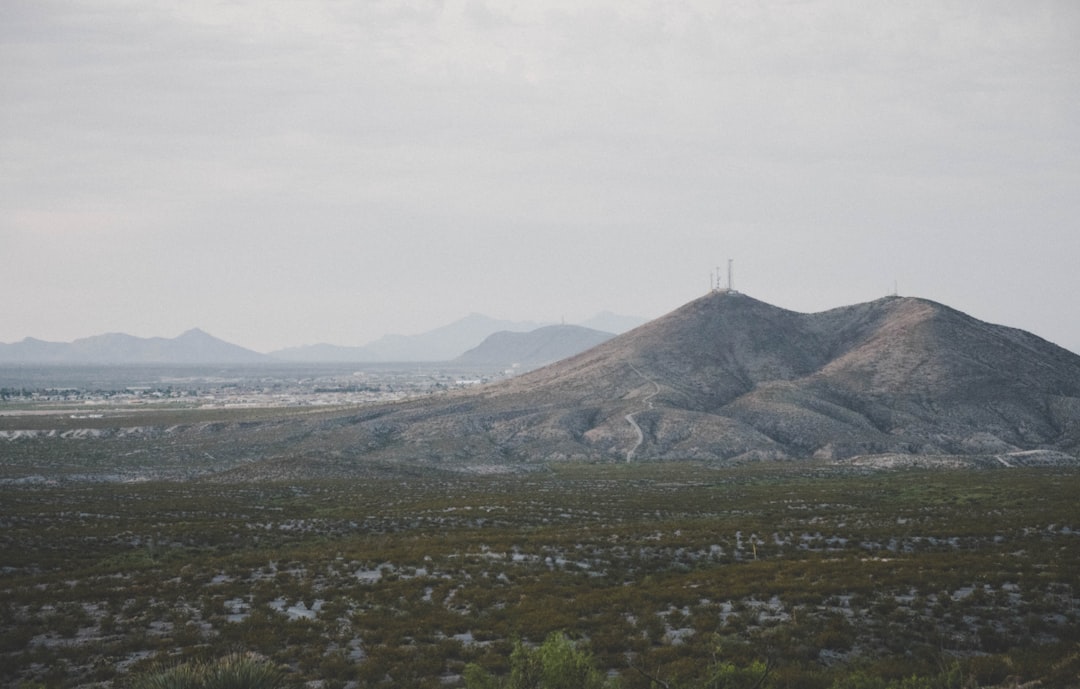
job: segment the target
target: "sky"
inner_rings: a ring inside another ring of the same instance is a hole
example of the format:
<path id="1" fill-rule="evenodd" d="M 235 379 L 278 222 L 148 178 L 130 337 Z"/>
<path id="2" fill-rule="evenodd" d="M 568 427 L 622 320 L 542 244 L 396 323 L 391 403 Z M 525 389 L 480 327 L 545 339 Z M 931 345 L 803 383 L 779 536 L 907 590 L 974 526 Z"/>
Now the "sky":
<path id="1" fill-rule="evenodd" d="M 604 310 L 651 319 L 709 291 L 712 271 L 733 259 L 735 289 L 781 307 L 809 313 L 898 293 L 938 300 L 987 321 L 1020 327 L 1080 353 L 1080 3 L 1070 0 L 647 0 L 305 0 L 2 0 L 0 9 L 0 343 L 32 337 L 62 342 L 107 332 L 172 337 L 194 326 L 260 352 L 319 342 L 357 346 L 389 333 L 421 333 L 475 312 L 504 319 L 576 323 Z"/>

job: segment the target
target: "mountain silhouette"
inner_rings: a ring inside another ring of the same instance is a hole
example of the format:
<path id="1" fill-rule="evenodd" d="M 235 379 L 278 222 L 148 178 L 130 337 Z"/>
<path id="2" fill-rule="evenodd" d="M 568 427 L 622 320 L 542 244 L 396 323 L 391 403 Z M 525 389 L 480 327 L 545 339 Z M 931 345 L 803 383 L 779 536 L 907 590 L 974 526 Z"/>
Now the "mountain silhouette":
<path id="1" fill-rule="evenodd" d="M 197 364 L 258 363 L 268 361 L 267 356 L 224 341 L 196 328 L 189 330 L 174 338 L 143 338 L 121 333 L 109 333 L 75 340 L 69 343 L 50 342 L 29 338 L 13 344 L 0 344 L 0 363 L 69 364 Z"/>
<path id="2" fill-rule="evenodd" d="M 525 332 L 501 331 L 488 336 L 482 343 L 455 359 L 456 363 L 475 366 L 504 367 L 519 365 L 527 369 L 558 361 L 588 349 L 612 338 L 615 334 L 575 325 L 552 325 Z"/>
<path id="3" fill-rule="evenodd" d="M 328 344 L 321 344 L 293 347 L 271 352 L 270 356 L 283 361 L 311 362 L 430 362 L 451 360 L 479 344 L 488 336 L 498 331 L 528 331 L 537 328 L 539 324 L 532 322 L 519 322 L 495 319 L 478 313 L 473 313 L 447 325 L 416 335 L 386 335 L 370 343 L 359 346 L 344 346 Z"/>

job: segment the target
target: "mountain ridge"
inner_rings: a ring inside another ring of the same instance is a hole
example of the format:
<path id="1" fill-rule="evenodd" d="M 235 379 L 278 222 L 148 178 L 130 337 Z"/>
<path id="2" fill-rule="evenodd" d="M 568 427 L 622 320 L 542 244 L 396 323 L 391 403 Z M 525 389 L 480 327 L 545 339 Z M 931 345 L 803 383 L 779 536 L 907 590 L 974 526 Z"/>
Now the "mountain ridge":
<path id="1" fill-rule="evenodd" d="M 571 458 L 604 461 L 687 459 L 730 461 L 813 459 L 845 460 L 868 455 L 972 455 L 1036 451 L 1062 452 L 1075 456 L 1080 447 L 1080 357 L 1025 331 L 987 323 L 930 300 L 896 296 L 811 314 L 788 311 L 737 293 L 713 293 L 578 355 L 494 385 L 444 401 L 426 400 L 386 409 L 373 424 L 359 424 L 350 431 L 363 438 L 374 427 L 382 430 L 376 456 L 441 458 L 445 462 L 484 457 L 518 461 Z"/>
<path id="2" fill-rule="evenodd" d="M 388 334 L 364 345 L 354 346 L 344 346 L 322 343 L 273 351 L 269 356 L 286 361 L 389 362 L 449 361 L 481 343 L 488 336 L 499 331 L 530 331 L 544 324 L 527 321 L 513 321 L 496 319 L 474 312 L 449 324 L 414 335 Z"/>
<path id="3" fill-rule="evenodd" d="M 173 338 L 154 337 L 144 338 L 122 333 L 108 333 L 77 339 L 70 342 L 51 342 L 29 337 L 12 344 L 0 343 L 0 363 L 55 364 L 191 364 L 264 363 L 271 360 L 268 356 L 219 339 L 198 328 L 192 328 Z"/>
<path id="4" fill-rule="evenodd" d="M 552 363 L 586 350 L 612 338 L 615 334 L 581 326 L 564 324 L 544 326 L 527 332 L 499 331 L 490 335 L 481 343 L 453 360 L 461 364 L 494 367 L 522 366 L 528 369 Z"/>
<path id="5" fill-rule="evenodd" d="M 353 346 L 322 343 L 292 347 L 271 351 L 269 355 L 279 360 L 301 362 L 416 362 L 449 361 L 457 359 L 470 350 L 481 345 L 485 339 L 499 332 L 525 333 L 554 325 L 553 323 L 496 319 L 477 312 L 473 312 L 446 325 L 413 335 L 388 334 L 366 344 Z M 645 322 L 642 318 L 617 314 L 603 310 L 578 326 L 594 330 L 616 333 L 624 332 Z"/>
<path id="6" fill-rule="evenodd" d="M 451 361 L 481 344 L 485 338 L 497 332 L 528 332 L 552 325 L 528 321 L 501 320 L 474 312 L 456 321 L 416 335 L 386 335 L 365 345 L 345 346 L 323 343 L 280 349 L 265 354 L 213 337 L 200 328 L 192 328 L 173 338 L 135 336 L 120 332 L 108 332 L 65 342 L 53 342 L 29 336 L 13 343 L 0 343 L 0 365 L 20 363 L 51 364 L 197 363 L 359 363 Z M 641 319 L 603 312 L 593 318 L 628 324 Z M 213 356 L 209 359 L 190 352 L 185 353 L 184 349 L 204 350 Z M 548 363 L 550 359 L 531 363 Z M 585 346 L 594 344 L 585 340 Z"/>

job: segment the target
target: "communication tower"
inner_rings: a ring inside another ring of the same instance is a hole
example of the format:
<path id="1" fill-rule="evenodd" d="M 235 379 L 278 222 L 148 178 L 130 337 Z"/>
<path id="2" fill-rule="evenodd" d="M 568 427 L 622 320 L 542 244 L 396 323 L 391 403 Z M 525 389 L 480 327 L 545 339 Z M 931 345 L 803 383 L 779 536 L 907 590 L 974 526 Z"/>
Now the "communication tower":
<path id="1" fill-rule="evenodd" d="M 717 293 L 736 293 L 734 286 L 734 276 L 733 259 L 728 259 L 727 268 L 726 285 L 722 283 L 722 274 L 720 266 L 717 266 L 714 272 L 710 273 L 710 283 L 711 291 Z"/>

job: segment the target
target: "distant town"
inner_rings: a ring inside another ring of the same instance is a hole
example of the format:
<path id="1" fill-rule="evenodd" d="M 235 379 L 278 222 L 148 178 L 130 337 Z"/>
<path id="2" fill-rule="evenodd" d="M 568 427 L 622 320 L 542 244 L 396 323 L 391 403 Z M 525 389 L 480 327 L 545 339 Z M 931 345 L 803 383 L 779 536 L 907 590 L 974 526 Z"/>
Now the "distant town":
<path id="1" fill-rule="evenodd" d="M 73 414 L 92 414 L 96 408 L 137 407 L 218 408 L 330 406 L 382 403 L 464 389 L 512 376 L 521 369 L 512 366 L 501 370 L 443 364 L 270 365 L 223 367 L 88 366 L 82 367 L 12 367 L 0 371 L 0 415 L 17 411 L 71 409 Z"/>

